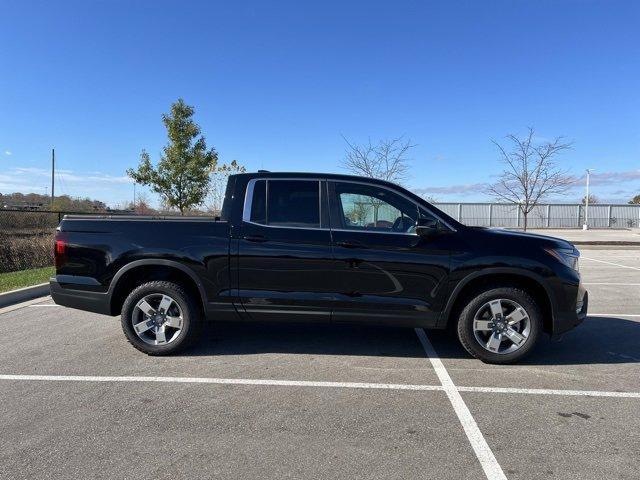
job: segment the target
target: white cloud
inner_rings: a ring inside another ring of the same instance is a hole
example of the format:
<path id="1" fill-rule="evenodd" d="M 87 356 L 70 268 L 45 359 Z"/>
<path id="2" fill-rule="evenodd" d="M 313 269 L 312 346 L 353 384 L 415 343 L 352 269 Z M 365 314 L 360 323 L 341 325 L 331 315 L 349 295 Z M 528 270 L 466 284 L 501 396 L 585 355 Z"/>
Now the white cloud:
<path id="1" fill-rule="evenodd" d="M 597 196 L 601 203 L 605 201 L 613 203 L 625 203 L 640 190 L 640 170 L 628 170 L 624 171 L 608 171 L 592 173 L 590 179 L 591 193 Z M 413 192 L 419 195 L 432 196 L 439 200 L 462 201 L 492 201 L 491 197 L 486 190 L 492 181 L 485 183 L 474 183 L 414 188 Z M 569 189 L 566 195 L 562 197 L 546 199 L 549 201 L 562 203 L 567 202 L 571 203 L 580 201 L 584 194 L 585 184 L 585 176 L 576 179 Z"/>
<path id="2" fill-rule="evenodd" d="M 72 184 L 132 184 L 132 180 L 126 176 L 114 176 L 99 172 L 86 173 L 60 169 L 56 171 L 56 180 L 60 180 Z M 51 172 L 45 169 L 30 167 L 15 167 L 11 172 L 21 176 L 44 177 L 50 178 Z"/>
<path id="3" fill-rule="evenodd" d="M 413 189 L 414 193 L 421 195 L 459 195 L 464 196 L 480 194 L 479 195 L 485 194 L 489 184 L 483 183 L 472 183 L 470 184 L 455 185 L 445 186 L 429 187 Z"/>
<path id="4" fill-rule="evenodd" d="M 56 195 L 68 195 L 72 197 L 88 197 L 103 201 L 109 204 L 114 204 L 132 198 L 133 184 L 132 180 L 125 176 L 116 176 L 100 172 L 80 172 L 71 170 L 61 169 L 56 171 Z M 25 192 L 43 193 L 50 188 L 50 170 L 33 167 L 15 167 L 0 173 L 0 192 L 4 193 Z"/>
<path id="5" fill-rule="evenodd" d="M 627 182 L 640 181 L 640 169 L 634 170 L 612 172 L 592 172 L 590 175 L 590 184 L 595 186 L 600 185 L 617 185 L 620 183 Z M 586 175 L 583 175 L 580 179 L 582 184 L 584 184 Z"/>
<path id="6" fill-rule="evenodd" d="M 12 152 L 8 150 L 5 150 L 5 155 L 10 156 L 12 155 Z"/>

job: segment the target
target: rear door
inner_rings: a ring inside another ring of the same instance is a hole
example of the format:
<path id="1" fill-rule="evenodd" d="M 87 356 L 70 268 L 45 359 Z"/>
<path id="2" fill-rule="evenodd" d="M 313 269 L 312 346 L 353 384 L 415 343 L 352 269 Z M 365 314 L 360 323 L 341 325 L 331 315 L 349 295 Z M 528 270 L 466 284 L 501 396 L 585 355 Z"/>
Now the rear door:
<path id="1" fill-rule="evenodd" d="M 412 325 L 435 326 L 444 299 L 449 269 L 449 248 L 447 235 L 423 238 L 415 234 L 415 224 L 418 217 L 427 217 L 432 214 L 400 193 L 379 185 L 345 181 L 328 182 L 334 254 L 337 261 L 338 295 L 333 314 L 333 321 L 370 322 L 398 325 Z"/>
<path id="2" fill-rule="evenodd" d="M 238 273 L 239 296 L 245 310 L 252 319 L 271 320 L 329 321 L 332 302 L 335 298 L 335 284 L 330 279 L 330 274 L 336 270 L 331 251 L 328 204 L 326 196 L 326 182 L 320 179 L 296 178 L 269 179 L 254 179 L 248 182 L 239 241 Z"/>

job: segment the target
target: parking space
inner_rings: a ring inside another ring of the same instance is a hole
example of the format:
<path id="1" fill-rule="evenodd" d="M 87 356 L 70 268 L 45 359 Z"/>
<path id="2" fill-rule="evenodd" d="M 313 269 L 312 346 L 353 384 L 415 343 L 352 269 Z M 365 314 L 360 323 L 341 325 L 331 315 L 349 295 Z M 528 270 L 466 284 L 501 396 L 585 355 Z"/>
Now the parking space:
<path id="1" fill-rule="evenodd" d="M 27 382 L 3 384 L 0 408 L 4 420 L 0 426 L 3 448 L 2 462 L 7 478 L 49 478 L 53 477 L 162 479 L 172 478 L 418 478 L 428 470 L 439 478 L 458 479 L 481 477 L 482 472 L 461 430 L 450 428 L 457 422 L 445 396 L 434 392 L 375 392 L 345 389 L 276 388 L 272 387 L 153 384 L 38 384 Z M 457 469 L 450 471 L 451 455 L 457 459 Z"/>
<path id="2" fill-rule="evenodd" d="M 235 378 L 265 378 L 283 380 L 406 383 L 437 383 L 437 378 L 424 358 L 424 352 L 412 329 L 309 326 L 246 324 L 209 326 L 203 333 L 203 339 L 182 355 L 171 357 L 151 357 L 141 354 L 127 343 L 121 330 L 119 318 L 112 318 L 80 311 L 51 306 L 50 300 L 27 310 L 16 310 L 0 317 L 4 330 L 3 342 L 14 347 L 0 350 L 0 363 L 5 371 L 18 374 L 101 375 L 127 375 Z"/>
<path id="3" fill-rule="evenodd" d="M 640 399 L 611 399 L 558 396 L 503 395 L 467 393 L 464 398 L 508 479 L 570 479 L 591 480 L 614 479 L 637 479 L 640 454 L 640 419 L 638 415 Z"/>
<path id="4" fill-rule="evenodd" d="M 446 333 L 428 332 L 427 350 L 413 329 L 239 324 L 206 328 L 201 341 L 182 355 L 164 358 L 144 356 L 126 343 L 116 319 L 53 306 L 49 300 L 0 314 L 0 439 L 0 458 L 7 478 L 66 477 L 375 478 L 637 478 L 640 451 L 640 250 L 590 250 L 582 251 L 581 270 L 590 295 L 590 318 L 559 341 L 544 339 L 531 356 L 517 366 L 491 366 L 470 358 Z"/>

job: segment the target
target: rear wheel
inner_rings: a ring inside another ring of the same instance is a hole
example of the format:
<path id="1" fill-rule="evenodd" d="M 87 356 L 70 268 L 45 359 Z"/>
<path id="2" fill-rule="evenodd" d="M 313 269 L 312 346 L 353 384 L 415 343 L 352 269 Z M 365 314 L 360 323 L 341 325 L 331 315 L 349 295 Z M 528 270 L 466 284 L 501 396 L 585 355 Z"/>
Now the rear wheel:
<path id="1" fill-rule="evenodd" d="M 141 285 L 131 292 L 124 303 L 121 315 L 121 322 L 124 333 L 131 344 L 137 349 L 150 355 L 166 355 L 175 353 L 184 348 L 192 341 L 196 334 L 196 327 L 200 320 L 200 313 L 193 298 L 181 287 L 175 283 L 164 281 L 153 281 Z"/>
<path id="2" fill-rule="evenodd" d="M 535 345 L 539 337 L 542 325 L 540 310 L 534 299 L 525 291 L 517 288 L 505 287 L 494 287 L 479 292 L 470 298 L 461 313 L 457 325 L 458 337 L 462 345 L 470 354 L 486 363 L 506 364 L 517 362 L 529 353 Z"/>

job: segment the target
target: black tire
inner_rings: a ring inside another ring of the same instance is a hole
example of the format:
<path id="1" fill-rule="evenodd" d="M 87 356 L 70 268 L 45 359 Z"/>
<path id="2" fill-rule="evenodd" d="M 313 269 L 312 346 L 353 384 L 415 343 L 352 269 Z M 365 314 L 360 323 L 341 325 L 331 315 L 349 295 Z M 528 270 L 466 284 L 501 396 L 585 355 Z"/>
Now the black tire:
<path id="1" fill-rule="evenodd" d="M 536 344 L 542 330 L 542 318 L 540 309 L 531 295 L 522 289 L 509 287 L 488 287 L 475 293 L 468 298 L 466 303 L 458 318 L 457 327 L 458 338 L 464 349 L 474 357 L 486 363 L 495 364 L 510 364 L 519 361 L 532 351 Z M 476 338 L 474 332 L 474 318 L 476 314 L 486 303 L 499 299 L 509 300 L 518 303 L 525 311 L 529 320 L 529 332 L 523 344 L 513 352 L 495 353 L 482 346 Z"/>
<path id="2" fill-rule="evenodd" d="M 121 313 L 121 326 L 130 344 L 140 351 L 152 356 L 168 355 L 176 353 L 185 348 L 194 340 L 197 335 L 198 328 L 201 323 L 201 314 L 195 299 L 179 285 L 168 281 L 152 281 L 143 284 L 134 289 L 125 300 Z M 137 303 L 149 295 L 166 295 L 172 298 L 180 308 L 182 315 L 181 329 L 178 333 L 174 331 L 175 337 L 169 343 L 158 345 L 153 345 L 146 342 L 138 335 L 134 329 L 133 324 L 136 319 L 134 315 L 140 315 L 139 311 L 135 312 Z"/>

